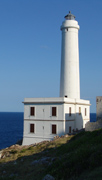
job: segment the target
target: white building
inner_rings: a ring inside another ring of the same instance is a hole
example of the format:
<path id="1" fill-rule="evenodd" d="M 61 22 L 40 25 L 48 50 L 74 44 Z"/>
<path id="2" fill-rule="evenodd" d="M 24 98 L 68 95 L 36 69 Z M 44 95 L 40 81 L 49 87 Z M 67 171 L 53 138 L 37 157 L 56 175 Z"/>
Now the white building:
<path id="1" fill-rule="evenodd" d="M 76 131 L 85 127 L 85 125 L 90 119 L 90 103 L 88 100 L 84 100 L 80 99 L 80 90 L 79 67 L 79 58 L 78 37 L 78 33 L 79 27 L 78 23 L 75 19 L 75 16 L 71 14 L 71 11 L 66 17 L 65 15 L 65 20 L 62 24 L 61 28 L 62 32 L 62 46 L 61 67 L 60 90 L 60 97 L 54 98 L 25 98 L 23 104 L 24 102 L 24 124 L 23 141 L 23 145 L 27 145 L 46 140 L 50 140 L 54 138 L 54 136 L 60 135 L 59 136 Z"/>

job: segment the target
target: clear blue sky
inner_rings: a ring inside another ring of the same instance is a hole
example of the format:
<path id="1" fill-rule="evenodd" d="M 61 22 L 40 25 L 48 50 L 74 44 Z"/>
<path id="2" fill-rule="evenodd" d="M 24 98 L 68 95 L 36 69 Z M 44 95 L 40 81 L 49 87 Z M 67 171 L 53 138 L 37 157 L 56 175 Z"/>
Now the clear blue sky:
<path id="1" fill-rule="evenodd" d="M 91 104 L 91 112 L 96 112 L 96 96 L 102 96 L 102 0 L 75 0 L 71 1 L 67 0 L 0 0 L 0 111 L 14 111 L 16 112 L 23 111 L 23 106 L 22 102 L 25 97 L 59 97 L 60 75 L 61 47 L 61 34 L 60 27 L 65 15 L 68 14 L 69 10 L 75 15 L 78 22 L 80 26 L 79 35 L 79 43 L 80 65 L 80 80 L 81 98 L 84 99 L 90 100 Z"/>

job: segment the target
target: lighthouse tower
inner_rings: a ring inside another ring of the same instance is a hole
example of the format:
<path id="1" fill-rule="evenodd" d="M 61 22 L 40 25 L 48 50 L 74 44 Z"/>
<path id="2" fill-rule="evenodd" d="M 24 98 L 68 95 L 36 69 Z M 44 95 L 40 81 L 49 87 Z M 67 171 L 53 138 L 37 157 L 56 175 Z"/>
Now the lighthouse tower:
<path id="1" fill-rule="evenodd" d="M 80 99 L 80 88 L 79 71 L 79 54 L 78 39 L 78 35 L 79 27 L 78 23 L 75 19 L 75 17 L 69 10 L 69 14 L 65 16 L 65 20 L 62 24 L 61 28 L 62 34 L 62 43 L 61 65 L 61 69 L 60 86 L 60 97 L 65 97 L 77 99 Z"/>

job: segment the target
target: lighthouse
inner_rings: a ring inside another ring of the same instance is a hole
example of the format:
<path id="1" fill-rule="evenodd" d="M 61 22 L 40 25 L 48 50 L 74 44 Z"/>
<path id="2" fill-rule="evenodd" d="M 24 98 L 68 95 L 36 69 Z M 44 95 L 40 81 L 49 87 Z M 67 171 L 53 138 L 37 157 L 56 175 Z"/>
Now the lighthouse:
<path id="1" fill-rule="evenodd" d="M 80 99 L 80 87 L 79 70 L 79 53 L 78 36 L 79 26 L 77 20 L 76 22 L 75 17 L 69 10 L 69 14 L 65 16 L 65 20 L 62 24 L 61 28 L 62 34 L 62 40 L 61 57 L 61 68 L 60 85 L 60 97 L 65 97 L 77 99 Z"/>
<path id="2" fill-rule="evenodd" d="M 77 21 L 75 20 L 75 16 L 69 12 L 69 14 L 65 16 L 65 20 L 62 24 L 61 29 L 62 33 L 62 37 L 61 60 L 61 64 L 60 87 L 60 97 L 56 97 L 34 98 L 24 98 L 24 122 L 23 141 L 23 145 L 29 145 L 34 143 L 38 143 L 42 141 L 47 141 L 51 140 L 56 136 L 61 136 L 69 133 L 75 132 L 83 128 L 85 128 L 85 124 L 90 120 L 90 101 L 86 100 L 80 99 L 80 89 L 79 66 L 79 57 L 78 36 L 79 26 Z"/>

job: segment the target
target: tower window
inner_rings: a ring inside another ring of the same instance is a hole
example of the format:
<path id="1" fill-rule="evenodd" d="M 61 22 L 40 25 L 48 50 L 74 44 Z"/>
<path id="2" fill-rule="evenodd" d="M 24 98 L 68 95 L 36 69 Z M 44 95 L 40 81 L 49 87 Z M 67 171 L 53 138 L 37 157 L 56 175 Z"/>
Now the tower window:
<path id="1" fill-rule="evenodd" d="M 35 107 L 30 107 L 30 114 L 31 116 L 35 116 Z"/>
<path id="2" fill-rule="evenodd" d="M 71 107 L 69 107 L 69 116 L 71 116 Z"/>
<path id="3" fill-rule="evenodd" d="M 56 107 L 52 107 L 52 116 L 56 116 Z"/>
<path id="4" fill-rule="evenodd" d="M 30 133 L 34 133 L 35 131 L 34 124 L 30 124 Z"/>
<path id="5" fill-rule="evenodd" d="M 53 124 L 52 127 L 52 134 L 56 134 L 56 125 Z"/>

